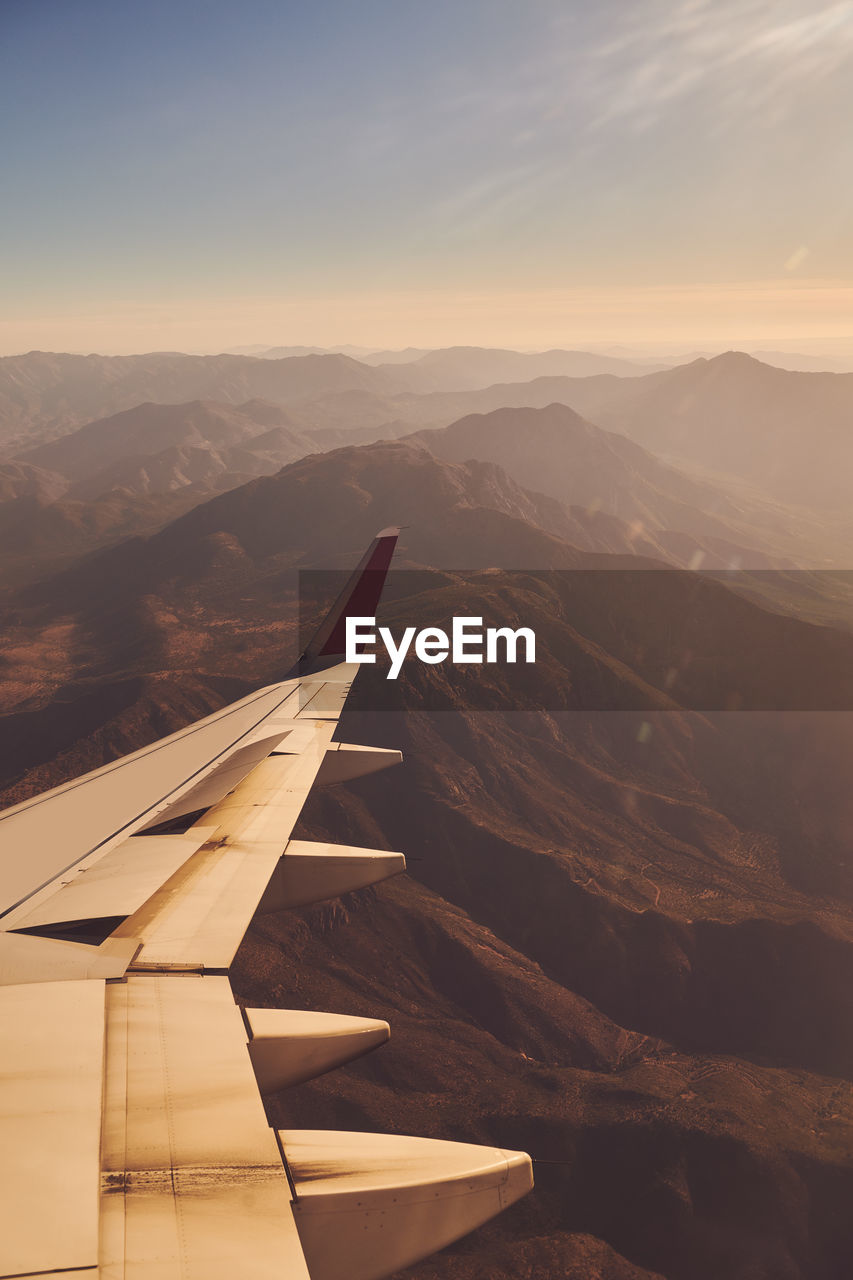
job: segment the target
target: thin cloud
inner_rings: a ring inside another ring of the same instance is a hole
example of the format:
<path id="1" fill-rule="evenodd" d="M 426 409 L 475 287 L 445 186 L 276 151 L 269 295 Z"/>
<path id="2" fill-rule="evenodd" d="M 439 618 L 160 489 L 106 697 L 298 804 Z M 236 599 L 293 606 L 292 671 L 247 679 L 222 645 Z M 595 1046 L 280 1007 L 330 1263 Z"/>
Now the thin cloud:
<path id="1" fill-rule="evenodd" d="M 655 0 L 632 6 L 630 24 L 617 38 L 603 41 L 589 50 L 584 79 L 585 94 L 598 107 L 591 126 L 600 129 L 614 122 L 629 121 L 636 130 L 651 126 L 671 109 L 707 92 L 718 119 L 743 122 L 743 113 L 771 109 L 767 118 L 778 124 L 779 117 L 795 110 L 797 93 L 812 84 L 823 84 L 849 64 L 853 51 L 853 1 L 843 0 L 819 8 L 807 0 L 790 0 L 786 5 L 774 0 L 692 0 L 676 5 Z"/>

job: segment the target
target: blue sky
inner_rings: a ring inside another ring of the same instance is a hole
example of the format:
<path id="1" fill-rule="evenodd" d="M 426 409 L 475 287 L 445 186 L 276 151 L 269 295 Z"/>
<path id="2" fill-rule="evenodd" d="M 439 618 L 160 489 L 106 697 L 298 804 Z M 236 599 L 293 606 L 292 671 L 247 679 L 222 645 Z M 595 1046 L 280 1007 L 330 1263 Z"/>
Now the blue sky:
<path id="1" fill-rule="evenodd" d="M 852 0 L 607 0 L 594 6 L 569 0 L 315 0 L 311 3 L 204 0 L 0 0 L 0 130 L 3 138 L 0 351 L 52 346 L 75 350 L 210 349 L 252 341 L 396 345 L 464 341 L 526 346 L 748 335 L 819 337 L 853 333 Z"/>

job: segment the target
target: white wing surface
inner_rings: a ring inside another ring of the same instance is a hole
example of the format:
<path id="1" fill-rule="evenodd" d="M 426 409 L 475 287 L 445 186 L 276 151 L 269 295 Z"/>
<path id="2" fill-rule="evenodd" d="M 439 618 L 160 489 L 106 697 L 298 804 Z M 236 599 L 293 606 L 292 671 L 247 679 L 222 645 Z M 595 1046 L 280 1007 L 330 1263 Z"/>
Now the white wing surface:
<path id="1" fill-rule="evenodd" d="M 373 615 L 399 531 L 378 534 L 301 660 L 298 673 L 121 760 L 0 814 L 0 1195 L 5 1221 L 0 1240 L 0 1277 L 85 1277 L 92 1280 L 372 1280 L 417 1260 L 498 1213 L 532 1187 L 531 1161 L 522 1153 L 414 1138 L 353 1133 L 276 1131 L 267 1122 L 262 1096 L 313 1077 L 366 1053 L 389 1037 L 384 1021 L 315 1012 L 242 1009 L 234 1001 L 227 973 L 252 916 L 336 897 L 405 870 L 403 854 L 294 840 L 289 837 L 311 786 L 360 776 L 400 762 L 400 753 L 331 741 L 356 668 L 341 662 L 345 617 Z"/>

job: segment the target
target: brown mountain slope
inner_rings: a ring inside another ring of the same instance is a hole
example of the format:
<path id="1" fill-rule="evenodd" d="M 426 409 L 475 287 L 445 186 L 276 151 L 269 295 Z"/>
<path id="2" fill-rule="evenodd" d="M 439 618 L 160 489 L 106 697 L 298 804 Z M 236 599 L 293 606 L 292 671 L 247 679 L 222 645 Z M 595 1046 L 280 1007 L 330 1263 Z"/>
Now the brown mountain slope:
<path id="1" fill-rule="evenodd" d="M 399 744 L 408 762 L 397 772 L 318 794 L 302 815 L 302 835 L 404 849 L 411 858 L 409 879 L 299 917 L 257 920 L 240 958 L 239 993 L 251 1001 L 388 1015 L 393 1042 L 370 1060 L 269 1102 L 281 1124 L 380 1128 L 524 1146 L 541 1159 L 536 1193 L 492 1228 L 419 1269 L 421 1280 L 529 1277 L 842 1280 L 853 1260 L 848 1202 L 853 1186 L 853 934 L 845 810 L 852 719 L 657 712 L 395 713 L 372 709 L 381 672 L 364 669 L 355 688 L 361 703 L 340 727 L 343 740 Z M 496 563 L 509 552 L 528 564 L 588 564 L 560 539 L 529 522 L 537 503 L 492 467 L 451 465 L 402 445 L 311 458 L 195 510 L 155 538 L 113 551 L 14 601 L 1 673 L 12 714 L 4 720 L 2 770 L 10 799 L 139 745 L 281 671 L 296 650 L 292 565 L 346 561 L 401 501 L 418 513 L 401 551 L 410 564 Z M 556 623 L 599 649 L 599 669 L 636 690 L 660 659 L 666 638 L 717 585 L 676 573 L 639 635 L 602 574 L 589 575 L 586 596 L 567 596 Z M 786 621 L 733 601 L 736 636 L 749 652 L 760 620 L 769 678 L 788 678 L 774 656 L 793 634 Z M 445 572 L 387 604 L 388 620 L 433 608 L 436 591 L 454 607 L 460 579 Z M 553 578 L 525 574 L 524 597 L 556 617 Z M 700 673 L 717 648 L 694 613 Z M 421 692 L 445 674 L 425 670 Z"/>
<path id="2" fill-rule="evenodd" d="M 239 407 L 199 401 L 178 405 L 145 404 L 87 425 L 25 455 L 40 458 L 43 465 L 21 460 L 0 464 L 0 531 L 4 543 L 3 581 L 21 580 L 31 571 L 48 572 L 77 556 L 137 534 L 151 532 L 218 492 L 233 488 L 254 476 L 275 472 L 284 464 L 318 449 L 317 441 L 289 427 L 287 413 L 279 407 L 257 399 Z M 56 470 L 43 470 L 49 461 Z"/>
<path id="3" fill-rule="evenodd" d="M 237 444 L 219 448 L 209 445 L 170 447 L 148 456 L 124 456 L 75 482 L 59 503 L 29 497 L 0 503 L 0 530 L 4 538 L 3 582 L 21 581 L 37 573 L 42 576 L 84 554 L 137 534 L 148 534 L 221 491 L 237 487 L 253 475 L 274 473 L 289 455 L 299 458 L 313 451 L 313 442 L 284 428 L 272 428 Z M 429 492 L 442 470 L 450 490 L 472 488 L 464 502 L 522 518 L 526 525 L 515 527 L 521 548 L 529 544 L 528 524 L 532 523 L 585 550 L 625 554 L 637 552 L 682 564 L 696 552 L 695 541 L 683 538 L 684 546 L 665 546 L 671 540 L 642 534 L 607 514 L 564 509 L 555 500 L 525 492 L 491 464 L 481 463 L 461 469 L 431 462 L 426 452 L 401 445 L 377 445 L 369 451 L 344 451 L 330 462 L 324 480 L 311 490 L 311 504 L 326 502 L 327 485 L 359 489 L 358 470 L 367 466 L 375 474 L 367 483 L 384 490 L 389 520 L 402 509 L 429 508 Z M 378 479 L 385 458 L 409 459 L 409 465 L 400 467 L 399 478 L 408 477 L 399 494 Z M 286 507 L 305 516 L 301 479 L 292 480 L 297 492 L 285 496 Z M 297 477 L 320 475 L 309 460 Z M 175 564 L 180 564 L 186 547 L 177 546 Z M 537 553 L 532 556 L 536 563 L 551 562 Z M 293 536 L 298 538 L 298 520 L 291 525 Z M 508 555 L 508 536 L 499 541 Z M 61 489 L 69 482 L 54 478 Z M 234 499 L 238 506 L 252 499 Z"/>
<path id="4" fill-rule="evenodd" d="M 154 456 L 169 448 L 226 448 L 275 428 L 286 431 L 291 425 L 286 412 L 278 406 L 255 400 L 237 407 L 208 401 L 197 401 L 181 404 L 157 404 L 146 402 L 107 418 L 94 421 L 49 443 L 34 448 L 21 455 L 21 460 L 63 474 L 71 483 L 87 480 L 129 458 Z"/>
<path id="5" fill-rule="evenodd" d="M 71 497 L 46 501 L 37 497 L 26 497 L 0 502 L 0 540 L 4 549 L 0 564 L 0 588 L 7 589 L 59 571 L 81 557 L 132 537 L 152 533 L 209 497 L 217 488 L 218 473 L 202 474 L 197 483 L 187 483 L 178 488 L 151 493 L 145 491 L 145 467 L 141 464 L 135 489 L 113 489 L 93 499 L 77 500 Z M 191 457 L 180 464 L 188 470 L 194 461 Z M 211 460 L 206 450 L 201 458 L 205 465 Z M 232 483 L 239 483 L 240 477 L 228 473 Z"/>
<path id="6" fill-rule="evenodd" d="M 23 498 L 35 499 L 40 502 L 50 502 L 61 496 L 67 486 L 63 477 L 24 462 L 16 461 L 0 462 L 0 504 Z"/>
<path id="7" fill-rule="evenodd" d="M 304 458 L 271 477 L 264 477 L 200 505 L 149 539 L 119 546 L 29 591 L 27 608 L 54 610 L 60 606 L 101 617 L 104 593 L 109 591 L 114 613 L 126 607 L 135 611 L 142 596 L 165 602 L 182 614 L 193 596 L 204 611 L 233 610 L 249 574 L 282 583 L 296 567 L 339 563 L 380 528 L 401 517 L 410 522 L 402 564 L 550 570 L 585 569 L 576 581 L 535 579 L 529 606 L 538 611 L 545 638 L 555 625 L 552 650 L 564 677 L 569 666 L 560 646 L 576 644 L 561 626 L 567 624 L 627 671 L 637 671 L 649 686 L 689 706 L 825 708 L 849 703 L 851 639 L 845 633 L 769 613 L 700 574 L 630 571 L 632 565 L 652 567 L 652 562 L 589 555 L 566 541 L 579 522 L 554 500 L 521 488 L 492 462 L 449 463 L 403 443 L 381 443 Z M 470 612 L 464 592 L 491 593 L 490 582 L 460 585 L 459 613 Z M 524 610 L 524 585 L 507 587 L 521 592 L 519 609 Z M 600 699 L 576 704 L 591 707 L 603 705 Z"/>

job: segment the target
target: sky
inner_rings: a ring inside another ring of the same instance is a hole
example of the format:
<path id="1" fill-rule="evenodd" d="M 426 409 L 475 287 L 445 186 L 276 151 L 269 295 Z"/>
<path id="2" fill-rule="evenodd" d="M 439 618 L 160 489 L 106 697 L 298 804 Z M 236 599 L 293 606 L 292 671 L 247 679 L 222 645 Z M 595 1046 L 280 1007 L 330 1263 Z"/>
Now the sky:
<path id="1" fill-rule="evenodd" d="M 211 351 L 256 343 L 391 347 L 469 344 L 522 347 L 772 342 L 827 348 L 853 340 L 853 0 L 390 0 L 0 0 L 0 353 L 40 349 L 116 352 L 171 349 Z"/>

